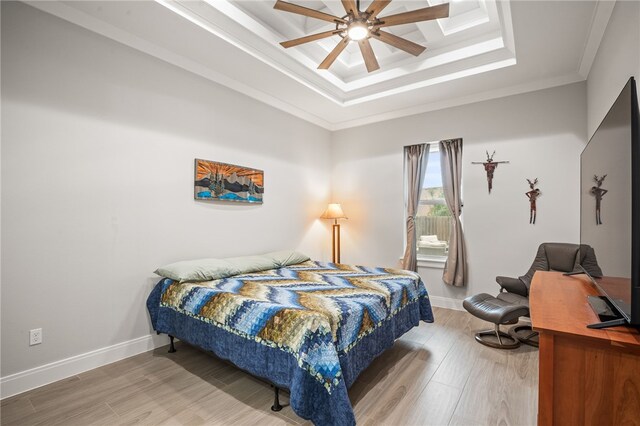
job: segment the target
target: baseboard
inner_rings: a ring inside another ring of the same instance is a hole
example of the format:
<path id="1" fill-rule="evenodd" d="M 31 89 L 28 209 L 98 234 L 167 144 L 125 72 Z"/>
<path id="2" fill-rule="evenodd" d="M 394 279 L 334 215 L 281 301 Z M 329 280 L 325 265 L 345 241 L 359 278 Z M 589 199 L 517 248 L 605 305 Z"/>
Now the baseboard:
<path id="1" fill-rule="evenodd" d="M 438 296 L 431 296 L 430 294 L 429 298 L 432 306 L 450 309 L 464 311 L 462 303 L 463 301 L 459 299 L 450 298 Z"/>
<path id="2" fill-rule="evenodd" d="M 48 384 L 105 365 L 154 349 L 161 346 L 168 344 L 167 336 L 148 335 L 71 357 L 0 378 L 0 400 Z"/>
<path id="3" fill-rule="evenodd" d="M 57 361 L 0 378 L 0 399 L 7 398 L 50 383 L 136 355 L 159 347 L 168 344 L 168 340 L 166 336 L 147 335 L 124 342 Z M 438 296 L 429 296 L 432 306 L 463 311 L 462 300 Z"/>

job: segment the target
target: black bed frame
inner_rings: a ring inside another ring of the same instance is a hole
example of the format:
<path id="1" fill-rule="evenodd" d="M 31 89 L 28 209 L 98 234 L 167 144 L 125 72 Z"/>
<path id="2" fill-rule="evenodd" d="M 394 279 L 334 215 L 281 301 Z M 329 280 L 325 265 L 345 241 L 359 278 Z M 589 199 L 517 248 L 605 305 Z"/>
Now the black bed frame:
<path id="1" fill-rule="evenodd" d="M 264 378 L 256 376 L 247 371 L 242 369 L 238 367 L 234 364 L 227 360 L 217 357 L 211 350 L 206 352 L 211 354 L 218 359 L 232 366 L 241 370 L 255 378 L 270 385 L 270 386 L 274 388 L 274 403 L 271 407 L 271 410 L 275 412 L 281 411 L 284 406 L 280 404 L 279 397 L 279 393 L 281 389 L 289 393 L 289 389 L 281 388 L 268 380 Z M 168 335 L 170 340 L 170 344 L 169 348 L 168 353 L 173 353 L 177 352 L 174 343 L 174 336 Z"/>

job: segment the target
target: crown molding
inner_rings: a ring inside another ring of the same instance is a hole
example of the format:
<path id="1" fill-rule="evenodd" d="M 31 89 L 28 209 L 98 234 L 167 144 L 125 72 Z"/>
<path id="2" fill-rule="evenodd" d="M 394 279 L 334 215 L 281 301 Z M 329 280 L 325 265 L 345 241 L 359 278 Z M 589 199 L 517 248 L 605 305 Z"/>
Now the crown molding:
<path id="1" fill-rule="evenodd" d="M 584 50 L 579 67 L 578 73 L 585 79 L 587 78 L 596 56 L 599 47 L 602 40 L 616 3 L 616 0 L 599 0 L 596 5 L 593 15 L 592 20 Z"/>
<path id="2" fill-rule="evenodd" d="M 613 9 L 613 2 L 603 0 L 599 1 L 594 15 L 579 72 L 543 80 L 536 81 L 470 95 L 434 102 L 426 103 L 414 106 L 340 122 L 331 122 L 308 112 L 261 90 L 238 81 L 198 62 L 178 54 L 85 13 L 64 3 L 57 1 L 40 1 L 24 0 L 26 4 L 108 38 L 188 71 L 306 121 L 330 131 L 335 131 L 418 114 L 549 88 L 585 80 Z M 479 62 L 468 70 L 456 70 L 449 76 L 429 76 L 413 84 L 412 89 L 433 85 L 515 64 L 515 50 L 509 2 L 499 2 L 501 19 L 505 20 L 502 27 L 507 29 L 504 48 L 494 51 L 497 60 L 484 65 Z M 352 100 L 344 102 L 339 101 L 335 108 L 346 107 L 374 99 L 363 98 L 360 102 Z"/>
<path id="3" fill-rule="evenodd" d="M 492 90 L 469 96 L 455 98 L 440 102 L 434 102 L 414 107 L 406 108 L 353 120 L 346 121 L 332 125 L 330 130 L 336 131 L 399 118 L 440 110 L 516 95 L 570 84 L 586 80 L 582 76 L 576 73 L 572 73 L 567 75 L 508 87 L 497 90 Z"/>
<path id="4" fill-rule="evenodd" d="M 252 98 L 330 131 L 331 123 L 315 115 L 294 106 L 260 90 L 245 84 L 218 72 L 195 61 L 175 53 L 96 18 L 58 1 L 33 1 L 29 0 L 23 2 L 33 7 L 127 46 L 181 68 Z"/>

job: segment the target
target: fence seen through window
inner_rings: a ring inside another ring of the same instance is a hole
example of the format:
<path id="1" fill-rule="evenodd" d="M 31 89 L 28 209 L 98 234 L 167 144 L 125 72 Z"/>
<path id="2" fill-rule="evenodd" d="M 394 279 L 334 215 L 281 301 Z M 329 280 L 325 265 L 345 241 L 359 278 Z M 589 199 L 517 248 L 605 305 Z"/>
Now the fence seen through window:
<path id="1" fill-rule="evenodd" d="M 448 243 L 451 227 L 451 214 L 445 202 L 442 181 L 439 150 L 435 148 L 430 152 L 417 215 L 415 220 L 418 256 L 448 256 Z"/>

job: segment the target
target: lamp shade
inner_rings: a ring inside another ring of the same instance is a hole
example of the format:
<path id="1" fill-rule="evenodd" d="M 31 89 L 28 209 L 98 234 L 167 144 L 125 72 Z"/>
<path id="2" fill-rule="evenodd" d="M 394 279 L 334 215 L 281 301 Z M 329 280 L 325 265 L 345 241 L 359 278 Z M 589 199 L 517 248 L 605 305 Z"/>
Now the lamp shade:
<path id="1" fill-rule="evenodd" d="M 331 203 L 333 204 L 329 204 L 327 208 L 324 212 L 321 217 L 323 219 L 347 219 L 342 209 L 341 205 L 336 203 Z"/>

